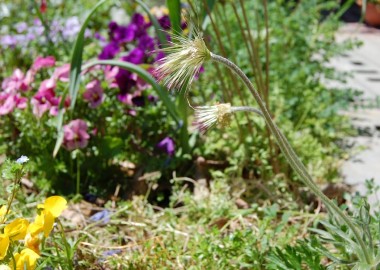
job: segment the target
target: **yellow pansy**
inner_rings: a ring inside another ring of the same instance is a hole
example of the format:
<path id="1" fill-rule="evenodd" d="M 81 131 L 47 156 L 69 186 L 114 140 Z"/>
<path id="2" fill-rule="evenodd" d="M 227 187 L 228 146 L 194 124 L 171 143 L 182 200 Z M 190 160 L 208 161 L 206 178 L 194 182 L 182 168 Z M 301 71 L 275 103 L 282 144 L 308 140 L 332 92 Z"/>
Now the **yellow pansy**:
<path id="1" fill-rule="evenodd" d="M 2 205 L 4 206 L 0 207 L 0 222 L 5 222 L 6 218 L 5 220 L 4 217 L 6 214 L 7 210 L 7 206 L 6 205 Z"/>
<path id="2" fill-rule="evenodd" d="M 25 238 L 25 245 L 26 247 L 31 249 L 38 254 L 40 254 L 40 251 L 39 246 L 41 241 L 39 237 L 28 233 Z"/>
<path id="3" fill-rule="evenodd" d="M 16 219 L 4 227 L 4 234 L 8 236 L 11 240 L 15 241 L 17 240 L 21 240 L 25 238 L 29 223 L 26 219 L 20 218 L 18 218 Z"/>
<path id="4" fill-rule="evenodd" d="M 54 223 L 55 219 L 59 216 L 66 207 L 67 201 L 63 197 L 57 196 L 53 196 L 46 199 L 44 203 L 37 206 L 41 211 L 39 215 L 38 214 L 33 223 L 28 227 L 28 232 L 33 236 L 43 231 L 46 238 L 48 236 L 53 228 Z"/>
<path id="5" fill-rule="evenodd" d="M 1 260 L 6 256 L 10 241 L 8 236 L 4 234 L 0 234 L 0 260 Z"/>
<path id="6" fill-rule="evenodd" d="M 40 204 L 36 207 L 40 209 L 44 209 L 44 211 L 50 212 L 53 217 L 56 218 L 60 215 L 61 215 L 62 211 L 66 208 L 67 202 L 63 197 L 59 196 L 51 196 L 45 200 L 44 204 Z"/>
<path id="7" fill-rule="evenodd" d="M 37 260 L 40 256 L 35 252 L 32 250 L 28 248 L 21 250 L 21 253 L 18 253 L 14 254 L 14 256 L 16 263 L 16 267 L 12 267 L 16 270 L 23 270 L 25 269 L 30 270 L 34 270 L 36 266 L 37 262 Z"/>

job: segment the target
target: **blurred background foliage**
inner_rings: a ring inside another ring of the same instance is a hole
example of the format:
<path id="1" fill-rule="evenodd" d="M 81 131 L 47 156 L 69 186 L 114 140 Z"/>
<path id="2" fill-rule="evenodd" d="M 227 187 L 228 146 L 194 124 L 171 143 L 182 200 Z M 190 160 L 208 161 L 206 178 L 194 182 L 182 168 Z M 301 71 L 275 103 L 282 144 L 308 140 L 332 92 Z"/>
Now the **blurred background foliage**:
<path id="1" fill-rule="evenodd" d="M 237 115 L 230 127 L 224 130 L 215 129 L 201 136 L 192 125 L 192 109 L 187 107 L 183 93 L 169 93 L 171 100 L 177 104 L 177 109 L 189 134 L 187 138 L 190 149 L 183 149 L 180 132 L 183 128 L 171 119 L 165 106 L 160 102 L 141 107 L 129 107 L 116 101 L 117 89 L 110 89 L 106 81 L 101 83 L 109 97 L 98 109 L 90 110 L 80 98 L 74 111 L 69 112 L 69 120 L 86 116 L 91 128 L 105 131 L 94 137 L 86 149 L 72 152 L 61 149 L 56 158 L 51 157 L 56 137 L 55 130 L 57 119 L 48 117 L 36 122 L 33 115 L 16 112 L 14 116 L 1 117 L 1 150 L 8 156 L 29 155 L 35 167 L 32 174 L 40 188 L 50 187 L 58 191 L 73 192 L 76 179 L 81 177 L 81 192 L 105 196 L 114 190 L 117 184 L 121 184 L 124 194 L 144 193 L 148 187 L 157 184 L 145 184 L 141 191 L 137 179 L 156 172 L 153 182 L 159 184 L 152 198 L 165 198 L 170 192 L 170 181 L 173 170 L 178 175 L 194 178 L 209 178 L 212 171 L 221 171 L 236 189 L 245 189 L 244 197 L 249 200 L 269 197 L 268 190 L 280 197 L 291 191 L 295 194 L 300 194 L 297 180 L 282 156 L 261 119 L 247 114 Z M 329 78 L 342 79 L 342 75 L 324 65 L 330 58 L 353 47 L 354 43 L 337 44 L 333 36 L 339 25 L 339 4 L 335 1 L 265 1 L 218 1 L 192 0 L 181 4 L 179 9 L 170 9 L 171 17 L 182 17 L 182 21 L 187 20 L 188 28 L 184 30 L 183 35 L 191 35 L 194 27 L 202 29 L 206 41 L 211 50 L 229 58 L 240 66 L 252 80 L 269 106 L 271 113 L 317 181 L 323 183 L 337 180 L 337 172 L 343 153 L 339 143 L 344 136 L 353 133 L 349 121 L 338 113 L 354 98 L 353 91 L 339 91 L 327 87 L 323 81 Z M 76 37 L 65 32 L 79 28 L 87 11 L 94 5 L 94 1 L 56 1 L 48 1 L 46 13 L 40 14 L 38 2 L 6 1 L 2 3 L 0 34 L 3 38 L 8 35 L 20 36 L 17 29 L 21 21 L 33 26 L 39 17 L 44 21 L 38 30 L 42 34 L 27 41 L 21 39 L 11 48 L 2 44 L 1 50 L 0 80 L 9 76 L 16 67 L 30 66 L 38 55 L 54 55 L 58 63 L 67 63 Z M 212 105 L 218 102 L 229 102 L 235 105 L 255 105 L 241 82 L 222 66 L 205 65 L 204 70 L 189 92 L 189 100 L 192 105 Z M 109 31 L 107 26 L 112 20 L 127 26 L 135 12 L 145 13 L 135 1 L 109 1 L 96 11 L 96 15 L 92 17 L 86 30 L 83 59 L 85 63 L 98 57 L 104 46 L 95 36 L 107 37 Z M 158 151 L 155 145 L 166 136 L 173 138 L 176 148 L 174 156 Z M 57 23 L 63 26 L 51 37 L 46 37 L 46 26 L 51 32 Z M 165 5 L 165 1 L 145 1 L 148 8 Z M 133 48 L 128 45 L 123 48 L 125 55 Z M 137 114 L 134 118 L 127 112 L 132 108 Z M 84 92 L 86 77 L 79 90 Z M 145 97 L 154 93 L 147 88 Z M 65 91 L 65 85 L 61 85 L 61 93 Z M 150 35 L 154 35 L 153 29 L 149 29 Z M 103 78 L 96 73 L 91 76 Z"/>

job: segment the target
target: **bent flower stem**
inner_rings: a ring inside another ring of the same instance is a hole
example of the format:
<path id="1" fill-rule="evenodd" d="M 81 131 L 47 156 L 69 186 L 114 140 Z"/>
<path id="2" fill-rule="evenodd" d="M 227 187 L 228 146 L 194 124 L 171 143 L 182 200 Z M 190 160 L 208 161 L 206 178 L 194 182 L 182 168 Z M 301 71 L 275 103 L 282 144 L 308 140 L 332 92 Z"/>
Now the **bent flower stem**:
<path id="1" fill-rule="evenodd" d="M 366 246 L 357 228 L 346 214 L 333 202 L 324 194 L 314 182 L 312 178 L 307 171 L 305 165 L 301 162 L 288 141 L 273 121 L 265 105 L 258 92 L 243 71 L 235 64 L 229 60 L 221 56 L 211 53 L 211 60 L 221 63 L 229 68 L 240 77 L 248 88 L 255 99 L 262 113 L 262 115 L 271 132 L 275 138 L 280 148 L 290 165 L 296 172 L 306 186 L 318 197 L 322 200 L 325 205 L 343 220 L 353 233 L 356 240 L 361 247 L 366 261 L 370 266 L 372 263 L 372 259 Z"/>
<path id="2" fill-rule="evenodd" d="M 210 52 L 204 42 L 201 35 L 196 33 L 195 38 L 190 40 L 182 37 L 174 37 L 180 43 L 173 43 L 173 46 L 163 50 L 170 54 L 161 60 L 160 66 L 156 69 L 156 74 L 159 80 L 163 82 L 169 89 L 175 88 L 180 89 L 185 86 L 188 87 L 205 61 L 210 60 L 220 63 L 226 66 L 240 77 L 251 93 L 259 106 L 259 110 L 255 109 L 254 111 L 263 117 L 270 131 L 275 138 L 279 147 L 286 158 L 290 165 L 296 172 L 305 185 L 333 212 L 340 217 L 353 233 L 356 240 L 362 249 L 365 260 L 367 264 L 371 265 L 373 256 L 370 256 L 368 248 L 365 244 L 358 229 L 347 215 L 319 189 L 308 172 L 305 166 L 300 160 L 288 141 L 271 118 L 271 116 L 259 94 L 252 83 L 242 70 L 235 64 L 229 60 L 223 57 Z M 226 124 L 230 114 L 234 111 L 228 104 L 228 105 L 205 106 L 196 108 L 196 121 L 203 132 L 215 124 Z M 243 111 L 244 106 L 239 108 Z"/>

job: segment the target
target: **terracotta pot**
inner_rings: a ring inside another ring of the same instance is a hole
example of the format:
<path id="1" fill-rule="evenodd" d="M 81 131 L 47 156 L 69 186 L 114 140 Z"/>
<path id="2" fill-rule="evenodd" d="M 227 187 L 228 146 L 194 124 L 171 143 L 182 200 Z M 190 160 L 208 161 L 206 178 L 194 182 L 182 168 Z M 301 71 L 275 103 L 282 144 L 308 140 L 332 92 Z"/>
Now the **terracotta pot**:
<path id="1" fill-rule="evenodd" d="M 367 3 L 365 18 L 364 18 L 366 23 L 371 26 L 380 26 L 380 5 L 377 5 L 373 3 Z"/>

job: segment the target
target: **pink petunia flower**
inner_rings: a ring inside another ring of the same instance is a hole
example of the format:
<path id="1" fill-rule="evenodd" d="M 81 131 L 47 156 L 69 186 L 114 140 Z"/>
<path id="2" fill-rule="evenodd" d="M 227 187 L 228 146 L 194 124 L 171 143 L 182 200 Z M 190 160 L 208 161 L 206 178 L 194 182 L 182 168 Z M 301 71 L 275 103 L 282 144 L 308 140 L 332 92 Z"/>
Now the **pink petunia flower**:
<path id="1" fill-rule="evenodd" d="M 31 71 L 28 71 L 26 75 L 19 69 L 16 69 L 10 77 L 4 79 L 1 86 L 5 93 L 15 93 L 19 91 L 25 91 L 29 90 L 29 86 L 30 84 L 33 80 L 33 75 Z"/>
<path id="2" fill-rule="evenodd" d="M 19 94 L 3 93 L 0 93 L 0 115 L 5 115 L 11 113 L 15 108 L 24 109 L 26 108 L 27 104 L 27 98 L 23 97 L 22 98 Z"/>
<path id="3" fill-rule="evenodd" d="M 37 71 L 43 68 L 48 67 L 53 67 L 55 64 L 55 58 L 52 56 L 47 56 L 46 58 L 42 57 L 37 57 L 34 62 L 32 66 L 32 70 L 36 72 Z"/>
<path id="4" fill-rule="evenodd" d="M 92 108 L 95 108 L 99 106 L 103 101 L 104 97 L 104 93 L 102 87 L 101 89 L 100 81 L 96 80 L 94 80 L 92 81 L 86 85 L 86 90 L 83 94 L 83 98 L 87 101 L 89 102 L 89 106 Z"/>
<path id="5" fill-rule="evenodd" d="M 63 127 L 64 133 L 64 137 L 63 146 L 69 151 L 80 148 L 84 148 L 87 146 L 89 138 L 90 138 L 89 134 L 87 132 L 87 125 L 85 121 L 80 119 L 75 119 L 77 120 L 73 120 L 68 124 Z"/>
<path id="6" fill-rule="evenodd" d="M 63 82 L 67 82 L 69 81 L 70 65 L 71 64 L 64 64 L 63 66 L 59 67 L 56 68 L 54 72 L 53 77 L 54 79 L 59 80 Z"/>
<path id="7" fill-rule="evenodd" d="M 49 80 L 44 80 L 41 84 L 38 91 L 34 97 L 32 98 L 31 103 L 33 107 L 33 114 L 37 116 L 39 118 L 41 118 L 43 114 L 47 111 L 50 111 L 51 116 L 52 115 L 57 115 L 58 111 L 58 107 L 60 100 L 56 96 L 54 90 L 56 86 L 55 81 L 52 79 L 47 79 Z"/>

